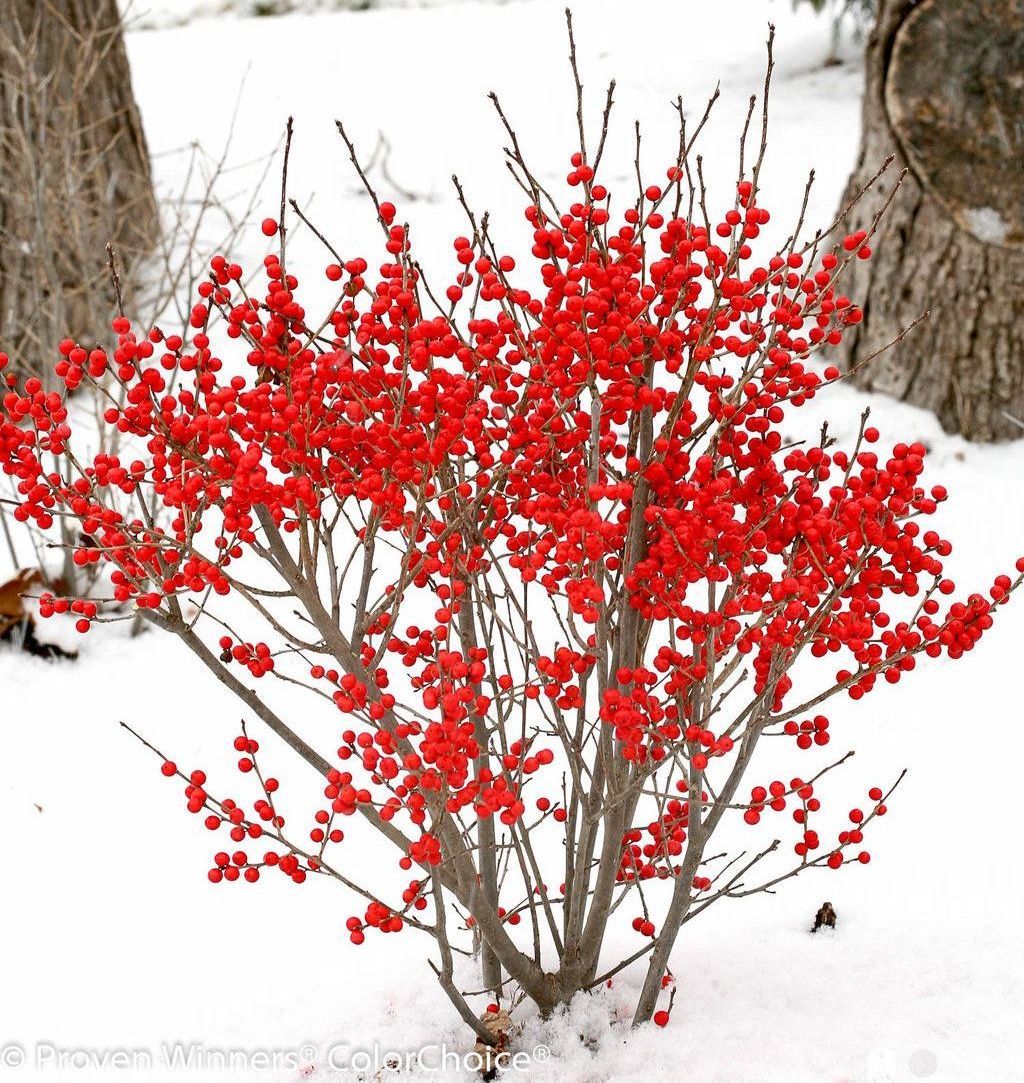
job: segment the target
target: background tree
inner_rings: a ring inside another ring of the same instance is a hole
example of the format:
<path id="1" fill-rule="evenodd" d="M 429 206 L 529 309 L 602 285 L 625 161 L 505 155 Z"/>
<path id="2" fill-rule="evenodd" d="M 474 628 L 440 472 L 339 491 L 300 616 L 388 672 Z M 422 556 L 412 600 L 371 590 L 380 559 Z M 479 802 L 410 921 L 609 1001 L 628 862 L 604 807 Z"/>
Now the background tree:
<path id="1" fill-rule="evenodd" d="M 934 0 L 878 0 L 876 21 L 867 44 L 861 148 L 843 203 L 854 197 L 890 153 L 907 172 L 878 233 L 878 258 L 851 268 L 848 291 L 864 300 L 864 322 L 845 338 L 839 353 L 849 367 L 871 354 L 928 310 L 931 317 L 854 377 L 863 386 L 934 411 L 946 429 L 986 441 L 1020 435 L 1015 418 L 1024 417 L 1024 46 L 1024 0 L 980 0 L 966 5 Z M 882 183 L 856 205 L 848 228 L 869 228 L 892 193 L 892 183 Z"/>
<path id="2" fill-rule="evenodd" d="M 50 352 L 68 329 L 84 338 L 88 329 L 103 325 L 113 302 L 105 248 L 109 242 L 129 271 L 133 262 L 148 251 L 156 235 L 158 218 L 145 138 L 132 91 L 129 67 L 116 0 L 0 0 L 0 335 L 17 369 L 51 372 Z"/>

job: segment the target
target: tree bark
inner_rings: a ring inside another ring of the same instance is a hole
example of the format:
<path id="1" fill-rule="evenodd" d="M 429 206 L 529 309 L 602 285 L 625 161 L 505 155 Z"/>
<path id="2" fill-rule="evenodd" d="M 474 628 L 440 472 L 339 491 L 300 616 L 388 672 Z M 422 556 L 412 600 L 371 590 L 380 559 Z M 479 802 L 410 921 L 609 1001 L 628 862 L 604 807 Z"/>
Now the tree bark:
<path id="1" fill-rule="evenodd" d="M 864 321 L 849 332 L 841 348 L 841 361 L 850 367 L 890 341 L 927 310 L 931 316 L 895 346 L 853 375 L 859 386 L 932 410 L 946 429 L 980 441 L 1019 437 L 1024 419 L 1024 0 L 921 0 L 879 0 L 876 24 L 867 43 L 861 148 L 842 203 L 847 206 L 891 153 L 907 174 L 872 243 L 873 259 L 852 265 L 843 290 L 864 307 Z M 892 191 L 893 170 L 854 207 L 849 230 L 868 229 Z"/>
<path id="2" fill-rule="evenodd" d="M 144 133 L 135 103 L 116 0 L 62 0 L 58 3 L 29 0 L 0 0 L 0 344 L 21 371 L 49 372 L 55 344 L 66 335 L 94 343 L 113 309 L 114 296 L 104 248 L 111 243 L 123 268 L 128 269 L 148 252 L 157 234 L 158 218 Z"/>

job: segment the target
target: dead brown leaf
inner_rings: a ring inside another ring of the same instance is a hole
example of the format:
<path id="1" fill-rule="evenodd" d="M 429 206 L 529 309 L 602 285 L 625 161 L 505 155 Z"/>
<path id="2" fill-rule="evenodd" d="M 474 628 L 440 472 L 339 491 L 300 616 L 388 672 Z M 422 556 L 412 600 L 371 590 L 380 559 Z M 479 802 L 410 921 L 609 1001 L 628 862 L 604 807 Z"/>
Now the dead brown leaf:
<path id="1" fill-rule="evenodd" d="M 484 1026 L 495 1038 L 495 1044 L 489 1045 L 479 1039 L 475 1046 L 475 1052 L 480 1057 L 482 1078 L 486 1080 L 494 1079 L 497 1070 L 494 1058 L 496 1054 L 505 1051 L 508 1047 L 512 1025 L 508 1011 L 500 1007 L 497 1011 L 487 1011 L 480 1018 Z"/>
<path id="2" fill-rule="evenodd" d="M 13 627 L 27 618 L 29 614 L 25 606 L 23 596 L 33 588 L 41 585 L 42 577 L 37 569 L 21 569 L 11 578 L 0 585 L 0 636 L 4 635 Z"/>

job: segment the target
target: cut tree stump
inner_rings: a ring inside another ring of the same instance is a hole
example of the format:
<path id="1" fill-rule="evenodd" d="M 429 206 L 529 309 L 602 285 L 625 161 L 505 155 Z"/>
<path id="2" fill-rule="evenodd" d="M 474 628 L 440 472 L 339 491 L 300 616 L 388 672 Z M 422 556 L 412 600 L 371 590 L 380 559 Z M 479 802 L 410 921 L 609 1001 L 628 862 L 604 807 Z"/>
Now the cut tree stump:
<path id="1" fill-rule="evenodd" d="M 847 205 L 890 153 L 908 173 L 872 244 L 873 259 L 851 265 L 842 289 L 863 306 L 864 320 L 846 336 L 839 357 L 849 368 L 894 338 L 927 310 L 931 316 L 893 348 L 854 374 L 859 386 L 932 410 L 946 429 L 980 441 L 1020 437 L 1021 429 L 1012 418 L 1024 419 L 1024 0 L 921 0 L 879 0 L 876 24 L 868 42 L 860 154 L 842 202 Z M 899 168 L 891 169 L 855 208 L 848 221 L 849 230 L 868 229 L 890 194 Z"/>

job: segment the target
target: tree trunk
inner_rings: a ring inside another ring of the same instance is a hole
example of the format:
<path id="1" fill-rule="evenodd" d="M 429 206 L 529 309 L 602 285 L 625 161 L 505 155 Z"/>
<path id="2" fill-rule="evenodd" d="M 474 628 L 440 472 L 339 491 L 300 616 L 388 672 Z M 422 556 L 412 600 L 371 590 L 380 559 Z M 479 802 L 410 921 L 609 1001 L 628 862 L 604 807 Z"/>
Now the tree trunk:
<path id="1" fill-rule="evenodd" d="M 859 386 L 932 410 L 945 428 L 975 440 L 1020 437 L 1024 414 L 1024 0 L 921 0 L 879 0 L 876 24 L 867 44 L 861 149 L 842 204 L 846 207 L 890 153 L 908 172 L 875 237 L 871 261 L 854 261 L 843 287 L 864 308 L 864 319 L 843 342 L 841 359 L 849 368 L 891 340 L 927 310 L 931 316 L 894 347 L 854 374 Z M 893 189 L 892 170 L 864 197 L 850 215 L 849 230 L 868 229 Z"/>
<path id="2" fill-rule="evenodd" d="M 101 334 L 114 300 L 105 247 L 111 243 L 123 267 L 129 268 L 150 249 L 159 225 L 146 144 L 134 98 L 116 0 L 61 0 L 60 4 L 33 0 L 0 0 L 0 344 L 20 371 L 49 372 L 56 343 L 68 333 L 87 344 Z"/>

